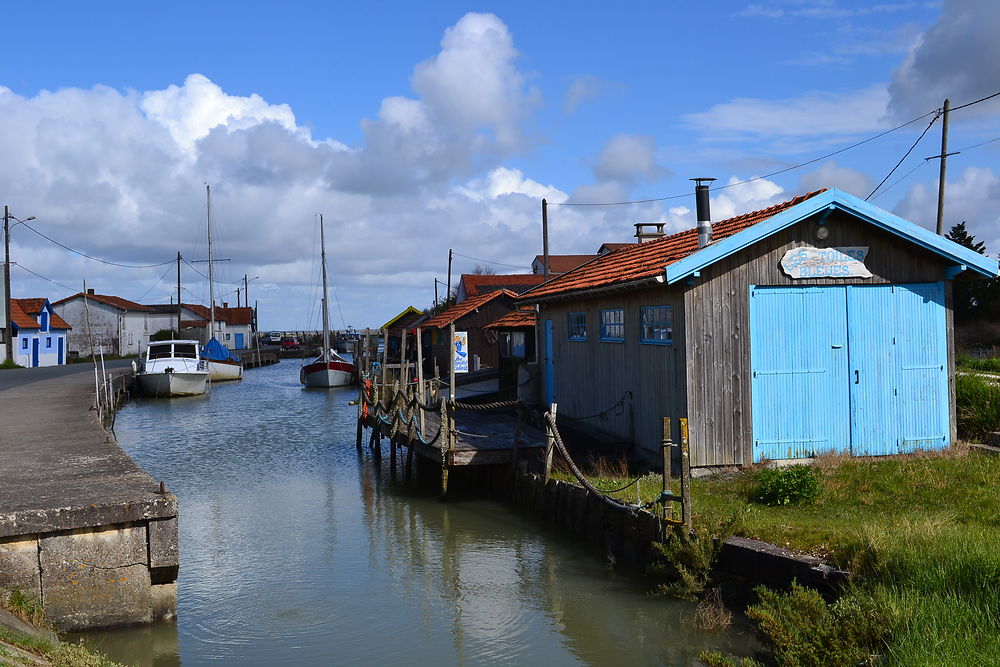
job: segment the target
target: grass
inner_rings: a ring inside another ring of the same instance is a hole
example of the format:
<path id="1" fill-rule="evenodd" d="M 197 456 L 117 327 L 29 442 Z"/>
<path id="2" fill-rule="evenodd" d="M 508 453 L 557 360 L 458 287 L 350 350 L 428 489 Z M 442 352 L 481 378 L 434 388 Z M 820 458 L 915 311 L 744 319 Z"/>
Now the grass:
<path id="1" fill-rule="evenodd" d="M 27 636 L 0 626 L 0 665 L 18 665 L 26 663 L 6 647 L 9 645 L 41 657 L 48 661 L 54 667 L 119 667 L 119 664 L 81 644 L 54 641 L 41 637 Z M 44 619 L 44 612 L 38 603 L 31 597 L 16 590 L 9 592 L 6 597 L 0 596 L 0 606 L 34 626 L 51 630 Z"/>
<path id="2" fill-rule="evenodd" d="M 876 646 L 861 646 L 882 655 L 882 665 L 949 664 L 977 665 L 1000 664 L 1000 548 L 1000 457 L 987 456 L 958 445 L 947 451 L 886 458 L 823 457 L 814 462 L 819 489 L 813 504 L 769 506 L 753 503 L 756 470 L 692 480 L 692 510 L 696 530 L 731 523 L 734 534 L 760 539 L 800 552 L 819 555 L 855 574 L 852 583 L 829 613 L 868 628 L 858 636 L 878 638 Z M 620 464 L 595 466 L 606 475 L 591 478 L 600 488 L 614 488 L 631 481 Z M 640 480 L 639 500 L 648 501 L 660 494 L 660 477 L 650 474 Z M 615 495 L 636 502 L 634 487 Z M 795 604 L 787 600 L 771 599 L 772 607 Z M 782 616 L 803 622 L 806 612 Z M 673 493 L 679 493 L 678 483 L 673 480 Z"/>
<path id="3" fill-rule="evenodd" d="M 23 368 L 24 367 L 10 360 L 4 360 L 0 365 L 0 370 L 3 370 L 19 368 Z"/>
<path id="4" fill-rule="evenodd" d="M 1000 429 L 1000 382 L 986 376 L 971 374 L 961 374 L 956 376 L 957 425 L 960 438 L 981 442 L 992 432 Z"/>
<path id="5" fill-rule="evenodd" d="M 1000 373 L 1000 358 L 978 358 L 959 354 L 956 358 L 956 368 L 959 370 L 969 370 L 996 373 Z"/>

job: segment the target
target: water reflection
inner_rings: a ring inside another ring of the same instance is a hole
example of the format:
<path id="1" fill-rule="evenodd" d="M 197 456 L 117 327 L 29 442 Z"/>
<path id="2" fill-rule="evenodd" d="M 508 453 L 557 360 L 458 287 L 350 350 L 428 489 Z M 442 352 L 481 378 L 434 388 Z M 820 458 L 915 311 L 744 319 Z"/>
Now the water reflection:
<path id="1" fill-rule="evenodd" d="M 596 555 L 508 505 L 482 500 L 438 503 L 435 488 L 393 483 L 385 468 L 355 453 L 353 390 L 303 391 L 297 383 L 298 365 L 285 363 L 248 372 L 243 383 L 217 386 L 206 400 L 134 403 L 119 413 L 116 430 L 120 441 L 142 466 L 179 495 L 181 554 L 177 624 L 86 635 L 119 661 L 142 665 L 204 664 L 308 664 L 398 662 L 453 664 L 609 664 L 624 661 L 640 664 L 692 664 L 700 648 L 718 648 L 743 653 L 748 641 L 742 633 L 702 634 L 685 629 L 680 622 L 691 607 L 677 602 L 647 599 L 635 578 L 607 571 Z"/>

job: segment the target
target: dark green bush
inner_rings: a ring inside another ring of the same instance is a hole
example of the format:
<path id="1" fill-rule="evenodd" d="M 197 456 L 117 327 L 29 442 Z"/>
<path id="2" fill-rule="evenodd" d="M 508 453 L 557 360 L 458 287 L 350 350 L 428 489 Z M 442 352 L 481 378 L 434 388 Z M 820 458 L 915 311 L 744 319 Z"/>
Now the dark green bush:
<path id="1" fill-rule="evenodd" d="M 682 528 L 677 528 L 670 532 L 663 543 L 653 543 L 657 557 L 655 562 L 648 568 L 649 572 L 658 582 L 651 591 L 653 596 L 668 596 L 693 601 L 700 598 L 709 582 L 712 568 L 719 555 L 723 543 L 728 534 L 728 525 L 724 537 L 693 534 Z"/>
<path id="2" fill-rule="evenodd" d="M 958 434 L 961 439 L 982 442 L 988 434 L 1000 428 L 1000 386 L 992 380 L 973 374 L 958 374 L 956 378 L 956 405 Z"/>
<path id="3" fill-rule="evenodd" d="M 777 506 L 793 504 L 811 504 L 815 499 L 819 490 L 819 482 L 813 469 L 808 466 L 799 464 L 788 467 L 763 469 L 755 474 L 751 497 L 753 501 L 766 505 Z"/>
<path id="4" fill-rule="evenodd" d="M 756 622 L 769 652 L 777 664 L 793 666 L 862 665 L 878 663 L 877 655 L 882 652 L 890 625 L 870 597 L 848 593 L 830 605 L 815 590 L 803 587 L 794 582 L 788 593 L 779 593 L 762 586 L 755 590 L 761 602 L 747 609 L 747 616 Z"/>

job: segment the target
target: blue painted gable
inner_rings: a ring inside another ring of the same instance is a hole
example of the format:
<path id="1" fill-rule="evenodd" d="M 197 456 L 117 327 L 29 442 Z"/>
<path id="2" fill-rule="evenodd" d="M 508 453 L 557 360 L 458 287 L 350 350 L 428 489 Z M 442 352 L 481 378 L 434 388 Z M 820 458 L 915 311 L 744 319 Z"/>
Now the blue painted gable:
<path id="1" fill-rule="evenodd" d="M 934 253 L 953 263 L 949 278 L 968 269 L 987 277 L 996 277 L 1000 271 L 1000 266 L 996 260 L 973 251 L 839 189 L 831 189 L 822 193 L 731 236 L 710 245 L 666 267 L 666 282 L 671 284 L 695 275 L 701 270 L 771 235 L 814 216 L 824 216 L 835 210 L 840 210 Z"/>

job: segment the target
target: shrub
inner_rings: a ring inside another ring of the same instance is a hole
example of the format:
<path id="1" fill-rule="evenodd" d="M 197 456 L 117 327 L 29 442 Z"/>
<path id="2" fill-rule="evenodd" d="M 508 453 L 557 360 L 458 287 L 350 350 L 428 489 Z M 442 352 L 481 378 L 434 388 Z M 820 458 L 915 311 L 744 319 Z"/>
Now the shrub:
<path id="1" fill-rule="evenodd" d="M 754 484 L 751 494 L 752 500 L 759 503 L 773 506 L 795 504 L 811 504 L 815 499 L 819 490 L 819 482 L 814 471 L 811 467 L 799 464 L 784 468 L 773 468 L 761 470 L 754 475 Z"/>
<path id="2" fill-rule="evenodd" d="M 981 376 L 975 375 L 961 374 L 956 376 L 956 385 L 957 425 L 959 437 L 966 440 L 982 441 L 991 432 L 997 430 L 1000 425 L 1000 385 L 990 381 Z"/>
<path id="3" fill-rule="evenodd" d="M 757 623 L 768 651 L 779 665 L 811 666 L 872 664 L 878 660 L 872 656 L 882 651 L 889 625 L 870 597 L 850 593 L 829 605 L 816 590 L 803 587 L 794 582 L 787 593 L 777 592 L 762 586 L 755 589 L 760 601 L 747 609 L 747 616 Z"/>
<path id="4" fill-rule="evenodd" d="M 677 527 L 668 534 L 664 542 L 652 544 L 657 556 L 656 560 L 648 569 L 649 573 L 661 582 L 654 586 L 651 592 L 653 596 L 669 596 L 692 601 L 697 600 L 703 595 L 710 580 L 711 571 L 721 551 L 724 541 L 731 535 L 733 522 L 718 527 L 714 537 L 703 534 L 689 533 L 686 528 Z"/>

